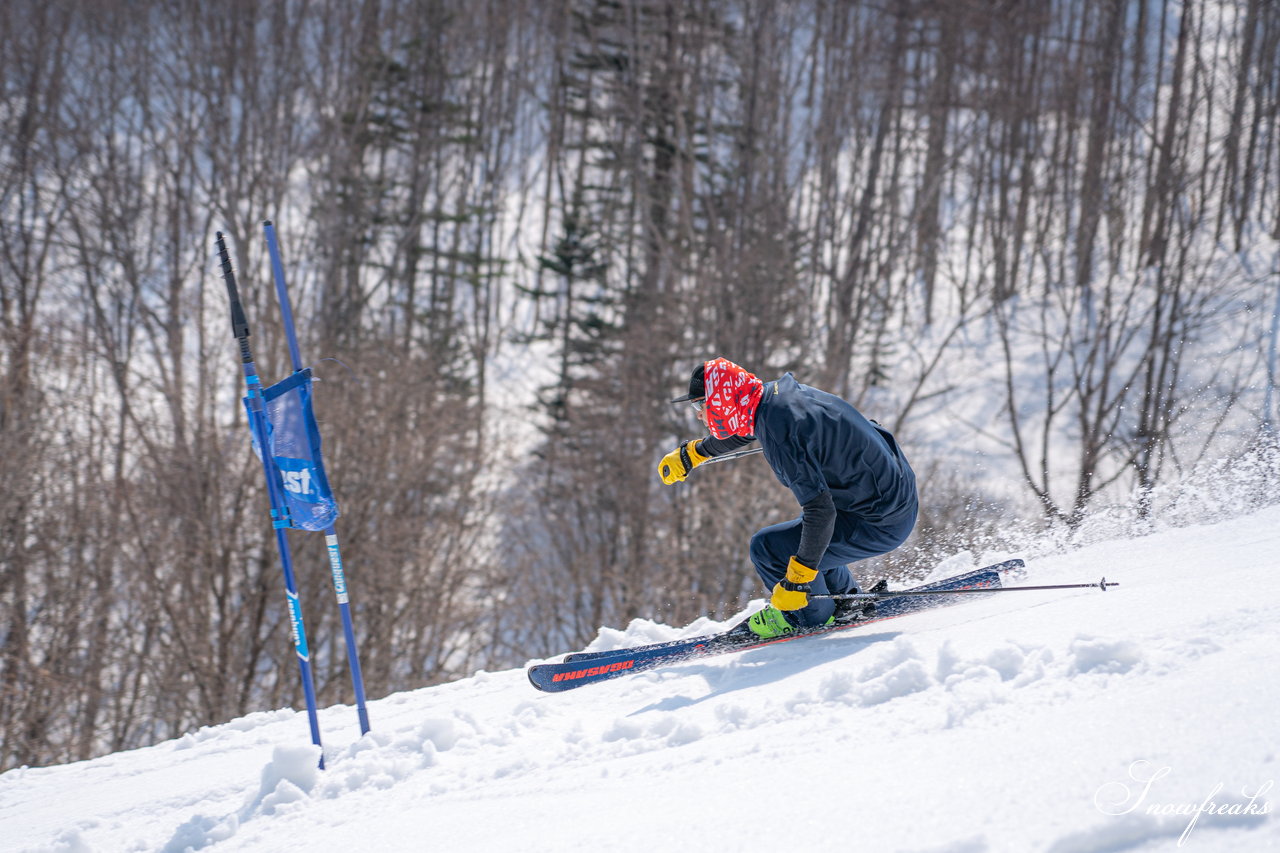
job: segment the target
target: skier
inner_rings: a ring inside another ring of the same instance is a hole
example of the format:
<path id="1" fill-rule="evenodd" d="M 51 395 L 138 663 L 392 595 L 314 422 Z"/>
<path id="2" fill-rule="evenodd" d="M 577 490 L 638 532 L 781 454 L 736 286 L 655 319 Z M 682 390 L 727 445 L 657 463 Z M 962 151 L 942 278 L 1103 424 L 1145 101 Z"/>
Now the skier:
<path id="1" fill-rule="evenodd" d="M 804 629 L 855 620 L 867 610 L 863 602 L 809 599 L 809 595 L 859 592 L 847 564 L 892 551 L 908 538 L 917 517 L 918 499 L 914 473 L 891 433 L 868 419 L 839 397 L 799 383 L 790 372 L 768 383 L 723 357 L 700 364 L 692 373 L 688 393 L 671 402 L 690 402 L 711 435 L 683 442 L 660 461 L 659 474 L 667 486 L 684 480 L 695 467 L 758 440 L 764 456 L 780 482 L 792 490 L 803 511 L 800 518 L 766 527 L 752 536 L 749 550 L 751 561 L 771 595 L 769 605 L 746 620 L 748 629 L 765 640 Z"/>

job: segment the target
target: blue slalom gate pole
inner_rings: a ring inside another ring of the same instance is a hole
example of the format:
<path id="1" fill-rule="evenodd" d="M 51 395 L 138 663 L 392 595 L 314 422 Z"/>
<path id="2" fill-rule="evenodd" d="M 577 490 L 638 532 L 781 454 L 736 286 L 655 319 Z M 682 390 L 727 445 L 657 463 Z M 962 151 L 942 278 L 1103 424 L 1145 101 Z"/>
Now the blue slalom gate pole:
<path id="1" fill-rule="evenodd" d="M 252 434 L 259 448 L 270 501 L 272 522 L 282 562 L 292 638 L 297 658 L 306 702 L 312 742 L 321 749 L 320 768 L 324 768 L 323 751 L 317 713 L 316 699 L 308 645 L 286 532 L 289 525 L 288 512 L 279 479 L 276 475 L 270 456 L 267 420 L 263 396 L 263 389 L 249 345 L 249 328 L 239 295 L 230 258 L 221 232 L 217 232 L 215 243 L 230 304 L 233 333 L 239 343 L 247 393 L 245 400 Z"/>
<path id="2" fill-rule="evenodd" d="M 350 672 L 353 684 L 359 721 L 362 734 L 367 734 L 370 730 L 365 693 L 343 565 L 336 529 L 332 523 L 324 530 L 334 589 L 342 620 Z M 264 231 L 270 257 L 274 281 L 287 339 L 293 369 L 296 374 L 303 370 L 302 361 L 275 230 L 271 221 L 267 219 L 264 223 Z"/>

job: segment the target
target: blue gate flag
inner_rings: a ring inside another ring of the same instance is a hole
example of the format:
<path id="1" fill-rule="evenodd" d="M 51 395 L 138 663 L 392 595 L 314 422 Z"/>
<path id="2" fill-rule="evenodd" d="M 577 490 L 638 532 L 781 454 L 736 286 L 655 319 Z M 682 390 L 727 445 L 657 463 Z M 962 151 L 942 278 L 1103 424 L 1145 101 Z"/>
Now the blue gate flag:
<path id="1" fill-rule="evenodd" d="M 269 449 L 289 512 L 288 525 L 300 529 L 316 531 L 328 529 L 340 513 L 325 473 L 321 453 L 321 440 L 312 407 L 312 370 L 306 367 L 262 391 L 267 416 Z"/>

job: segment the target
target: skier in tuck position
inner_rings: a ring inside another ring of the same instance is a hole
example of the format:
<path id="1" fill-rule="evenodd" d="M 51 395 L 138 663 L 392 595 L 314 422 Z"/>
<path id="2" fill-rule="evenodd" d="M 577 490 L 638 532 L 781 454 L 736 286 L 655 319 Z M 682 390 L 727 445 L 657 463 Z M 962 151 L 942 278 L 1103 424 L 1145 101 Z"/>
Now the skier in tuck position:
<path id="1" fill-rule="evenodd" d="M 725 358 L 717 358 L 696 367 L 690 380 L 688 393 L 671 402 L 690 402 L 711 435 L 683 442 L 660 461 L 659 474 L 667 486 L 684 480 L 696 466 L 757 441 L 777 479 L 792 491 L 802 510 L 801 517 L 763 528 L 751 538 L 749 554 L 757 572 L 771 594 L 770 604 L 747 620 L 747 628 L 765 640 L 810 628 L 855 620 L 868 611 L 864 601 L 809 599 L 809 595 L 838 594 L 860 591 L 849 570 L 850 563 L 889 552 L 903 543 L 913 529 L 919 505 L 914 473 L 891 433 L 870 421 L 840 397 L 799 383 L 790 372 L 768 383 Z"/>

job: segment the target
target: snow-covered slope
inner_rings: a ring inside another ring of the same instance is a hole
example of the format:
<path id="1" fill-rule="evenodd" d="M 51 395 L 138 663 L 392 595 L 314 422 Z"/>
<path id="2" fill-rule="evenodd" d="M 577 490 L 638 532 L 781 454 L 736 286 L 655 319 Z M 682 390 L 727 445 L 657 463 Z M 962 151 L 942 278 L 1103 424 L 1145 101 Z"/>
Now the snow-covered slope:
<path id="1" fill-rule="evenodd" d="M 1280 774 L 1280 507 L 1228 522 L 1098 545 L 1030 562 L 1027 583 L 1121 581 L 1118 589 L 1003 594 L 852 631 L 677 666 L 556 695 L 535 693 L 520 670 L 488 674 L 371 703 L 374 733 L 360 740 L 353 709 L 336 706 L 321 713 L 329 770 L 316 772 L 304 716 L 289 709 L 256 714 L 161 745 L 66 766 L 16 770 L 0 775 L 0 850 L 500 850 L 721 851 L 751 849 L 972 851 L 1267 850 L 1280 849 L 1274 782 Z M 601 642 L 638 642 L 677 635 L 677 630 L 641 623 Z"/>

